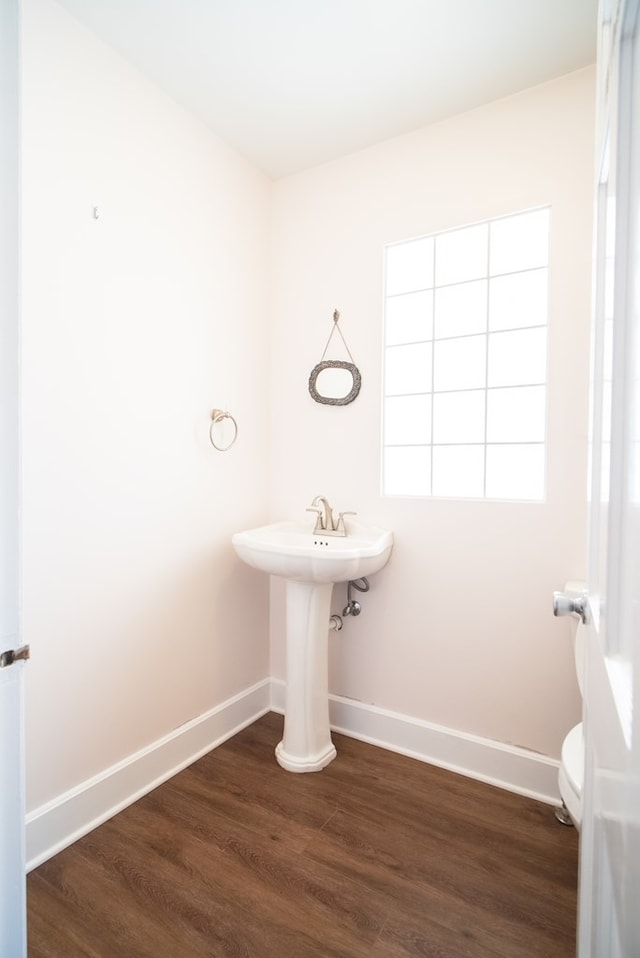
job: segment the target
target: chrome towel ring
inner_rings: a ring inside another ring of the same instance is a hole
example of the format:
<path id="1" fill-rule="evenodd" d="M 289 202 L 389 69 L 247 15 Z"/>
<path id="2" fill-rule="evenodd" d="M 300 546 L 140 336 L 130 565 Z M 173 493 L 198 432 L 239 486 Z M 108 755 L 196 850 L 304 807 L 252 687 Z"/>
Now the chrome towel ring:
<path id="1" fill-rule="evenodd" d="M 229 412 L 218 409 L 213 409 L 211 415 L 211 421 L 209 435 L 212 446 L 219 451 L 224 452 L 231 448 L 237 439 L 238 431 L 236 420 Z M 214 440 L 214 428 L 226 419 L 229 419 L 233 425 L 234 432 L 230 441 L 225 445 L 221 445 Z"/>

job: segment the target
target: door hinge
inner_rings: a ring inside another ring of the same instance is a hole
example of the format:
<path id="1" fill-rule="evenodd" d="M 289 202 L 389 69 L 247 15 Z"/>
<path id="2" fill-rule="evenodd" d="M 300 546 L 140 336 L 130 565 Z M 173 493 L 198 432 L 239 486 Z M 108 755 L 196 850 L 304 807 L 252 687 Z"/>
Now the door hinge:
<path id="1" fill-rule="evenodd" d="M 4 651 L 5 652 L 0 653 L 0 668 L 4 668 L 13 665 L 16 660 L 26 660 L 30 658 L 30 649 L 29 645 L 25 645 L 18 648 Z"/>

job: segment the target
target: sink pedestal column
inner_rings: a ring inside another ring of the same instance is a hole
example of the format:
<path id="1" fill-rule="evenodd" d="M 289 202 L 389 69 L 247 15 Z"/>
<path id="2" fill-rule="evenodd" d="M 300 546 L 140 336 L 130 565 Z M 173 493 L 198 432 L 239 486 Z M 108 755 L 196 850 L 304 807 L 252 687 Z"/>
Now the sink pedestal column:
<path id="1" fill-rule="evenodd" d="M 275 751 L 278 763 L 287 770 L 294 772 L 308 772 L 321 770 L 335 758 L 336 750 L 330 736 L 328 690 L 328 642 L 330 607 L 333 583 L 317 583 L 294 580 L 286 580 L 286 638 L 287 672 L 284 734 Z"/>

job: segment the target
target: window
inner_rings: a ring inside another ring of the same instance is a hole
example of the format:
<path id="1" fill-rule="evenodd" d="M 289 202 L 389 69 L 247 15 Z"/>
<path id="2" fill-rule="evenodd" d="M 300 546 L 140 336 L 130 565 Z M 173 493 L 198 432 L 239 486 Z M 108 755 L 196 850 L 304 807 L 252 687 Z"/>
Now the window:
<path id="1" fill-rule="evenodd" d="M 545 471 L 546 375 L 548 294 L 549 208 L 542 208 L 388 246 L 385 252 L 385 333 L 383 455 L 383 495 L 424 496 L 524 500 L 540 500 L 544 497 Z"/>

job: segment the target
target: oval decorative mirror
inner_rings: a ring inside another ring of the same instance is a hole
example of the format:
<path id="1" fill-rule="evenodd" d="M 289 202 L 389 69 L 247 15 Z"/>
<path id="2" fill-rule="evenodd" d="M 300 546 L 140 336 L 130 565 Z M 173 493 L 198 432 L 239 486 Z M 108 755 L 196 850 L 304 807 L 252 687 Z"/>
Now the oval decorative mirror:
<path id="1" fill-rule="evenodd" d="M 337 309 L 333 313 L 333 326 L 320 361 L 313 369 L 309 378 L 309 391 L 312 397 L 316 402 L 334 405 L 345 405 L 351 403 L 358 395 L 361 385 L 361 375 L 353 360 L 352 356 L 339 326 L 340 315 Z M 325 360 L 325 356 L 333 335 L 337 331 L 351 361 Z"/>
<path id="2" fill-rule="evenodd" d="M 361 385 L 361 375 L 354 363 L 332 360 L 321 362 L 314 367 L 309 378 L 309 391 L 312 397 L 316 402 L 334 405 L 346 405 L 353 401 L 358 395 Z"/>

